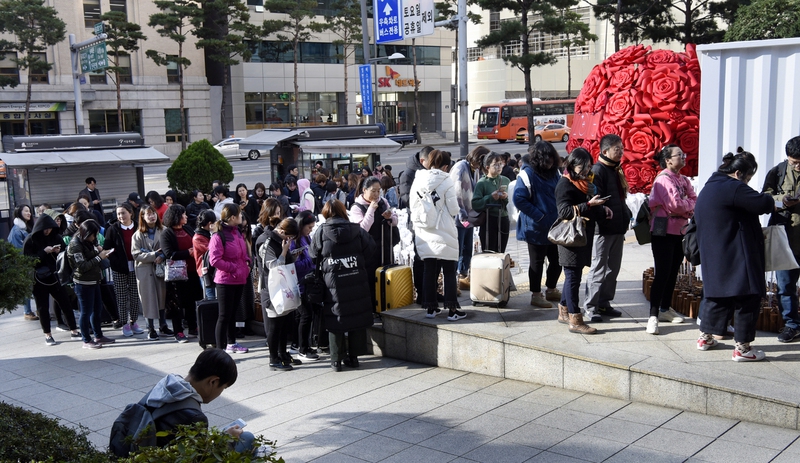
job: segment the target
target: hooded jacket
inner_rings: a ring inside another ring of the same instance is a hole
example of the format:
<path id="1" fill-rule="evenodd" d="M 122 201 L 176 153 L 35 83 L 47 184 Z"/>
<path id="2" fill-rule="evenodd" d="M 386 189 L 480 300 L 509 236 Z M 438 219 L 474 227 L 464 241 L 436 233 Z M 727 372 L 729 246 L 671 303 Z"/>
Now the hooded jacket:
<path id="1" fill-rule="evenodd" d="M 250 273 L 250 259 L 245 242 L 237 227 L 230 226 L 223 224 L 221 230 L 211 236 L 209 244 L 209 263 L 217 269 L 214 278 L 215 284 L 232 285 L 244 285 Z M 222 233 L 225 239 L 223 244 Z"/>
<path id="2" fill-rule="evenodd" d="M 169 374 L 156 384 L 153 388 L 142 400 L 145 406 L 156 408 L 186 399 L 191 398 L 202 404 L 203 400 L 199 393 L 194 389 L 190 383 L 178 375 Z M 156 432 L 173 431 L 179 425 L 189 425 L 201 422 L 208 425 L 208 419 L 202 411 L 194 409 L 181 409 L 165 415 L 156 420 Z M 157 446 L 162 447 L 168 444 L 175 436 L 170 435 L 157 438 Z"/>
<path id="3" fill-rule="evenodd" d="M 535 245 L 553 245 L 547 237 L 549 230 L 558 217 L 558 210 L 556 202 L 555 189 L 561 176 L 556 172 L 550 177 L 544 177 L 533 170 L 530 166 L 526 165 L 520 174 L 524 173 L 530 181 L 530 188 L 527 188 L 522 180 L 518 178 L 514 191 L 510 192 L 514 204 L 520 213 L 517 222 L 516 236 L 518 240 Z"/>
<path id="4" fill-rule="evenodd" d="M 270 229 L 265 229 L 256 242 L 256 257 L 259 270 L 260 286 L 260 296 L 262 307 L 265 311 L 268 318 L 275 318 L 284 316 L 292 312 L 284 312 L 279 315 L 271 304 L 268 286 L 268 282 L 270 269 L 280 265 L 286 265 L 294 262 L 295 258 L 294 254 L 288 253 L 285 258 L 282 255 L 282 239 Z M 261 258 L 261 247 L 266 246 L 264 253 L 264 259 Z"/>
<path id="5" fill-rule="evenodd" d="M 22 248 L 26 237 L 28 236 L 27 225 L 24 220 L 17 217 L 13 220 L 14 225 L 10 231 L 8 237 L 7 241 L 11 244 L 16 248 Z"/>
<path id="6" fill-rule="evenodd" d="M 365 263 L 374 253 L 376 246 L 370 235 L 358 225 L 339 217 L 333 217 L 320 226 L 320 230 L 314 235 L 309 253 L 314 261 L 321 265 L 325 285 L 327 289 L 323 306 L 323 313 L 325 317 L 325 325 L 328 331 L 336 333 L 368 328 L 373 325 L 373 302 L 369 286 L 371 279 L 366 270 Z"/>
<path id="7" fill-rule="evenodd" d="M 438 169 L 418 171 L 409 195 L 411 215 L 424 207 L 418 193 L 436 191 L 440 198 L 435 204 L 438 220 L 435 226 L 422 228 L 415 223 L 414 228 L 416 249 L 421 259 L 427 259 L 432 258 L 450 261 L 458 261 L 458 235 L 454 219 L 459 212 L 459 206 L 453 182 L 448 174 Z"/>
<path id="8" fill-rule="evenodd" d="M 59 233 L 60 228 L 52 217 L 46 214 L 42 214 L 36 221 L 31 232 L 25 239 L 22 246 L 24 255 L 36 257 L 38 258 L 35 268 L 47 267 L 53 272 L 57 271 L 56 262 L 57 253 L 47 253 L 44 249 L 49 246 L 61 245 L 63 251 L 65 247 L 62 243 L 62 239 Z M 43 231 L 49 229 L 53 230 L 49 235 L 45 236 Z"/>
<path id="9" fill-rule="evenodd" d="M 75 236 L 70 242 L 67 249 L 67 255 L 70 264 L 73 270 L 73 282 L 81 284 L 98 284 L 102 279 L 102 275 L 101 258 L 93 243 L 84 241 Z"/>

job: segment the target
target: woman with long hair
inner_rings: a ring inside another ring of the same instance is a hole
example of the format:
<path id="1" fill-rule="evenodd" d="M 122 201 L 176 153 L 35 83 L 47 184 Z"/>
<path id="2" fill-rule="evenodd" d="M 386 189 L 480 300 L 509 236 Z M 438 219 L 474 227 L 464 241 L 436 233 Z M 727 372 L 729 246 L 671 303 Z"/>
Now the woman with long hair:
<path id="1" fill-rule="evenodd" d="M 183 323 L 184 316 L 188 324 L 188 334 L 193 337 L 197 337 L 197 324 L 195 303 L 203 297 L 202 289 L 196 270 L 196 263 L 192 252 L 194 229 L 187 225 L 187 218 L 184 207 L 173 203 L 164 214 L 163 222 L 164 230 L 161 236 L 161 248 L 168 260 L 186 260 L 187 280 L 174 281 L 168 287 L 168 298 L 171 290 L 178 301 L 178 309 L 173 311 L 172 315 L 173 329 L 176 341 L 180 343 L 189 342 L 184 332 Z"/>
<path id="2" fill-rule="evenodd" d="M 473 252 L 474 226 L 468 221 L 472 209 L 472 202 L 474 190 L 482 171 L 485 157 L 491 151 L 487 148 L 479 145 L 474 148 L 465 159 L 457 161 L 450 170 L 450 175 L 455 187 L 459 206 L 459 212 L 456 218 L 456 225 L 458 234 L 459 254 L 457 269 L 460 289 L 469 289 L 470 285 L 469 271 Z"/>
<path id="3" fill-rule="evenodd" d="M 148 340 L 154 341 L 160 339 L 155 329 L 155 320 L 158 319 L 160 323 L 160 332 L 167 337 L 175 334 L 167 325 L 165 314 L 166 292 L 166 284 L 163 274 L 159 276 L 156 271 L 156 267 L 165 263 L 166 258 L 161 249 L 161 236 L 163 232 L 163 227 L 155 209 L 148 205 L 143 205 L 139 212 L 138 229 L 132 236 L 131 252 L 135 261 L 135 273 L 139 300 L 141 304 L 143 313 L 148 325 Z"/>
<path id="4" fill-rule="evenodd" d="M 203 265 L 203 255 L 207 252 L 212 234 L 217 231 L 216 227 L 217 217 L 213 210 L 205 210 L 201 212 L 196 221 L 195 233 L 192 238 L 192 251 L 196 266 L 197 273 L 201 278 L 201 283 L 203 283 L 204 295 L 206 299 L 216 299 L 216 294 L 214 285 L 206 286 L 205 282 L 202 278 L 204 274 Z"/>
<path id="5" fill-rule="evenodd" d="M 22 249 L 25 240 L 32 230 L 34 225 L 34 221 L 31 207 L 27 205 L 16 206 L 13 214 L 14 218 L 12 227 L 7 238 L 8 242 L 17 249 Z M 26 297 L 24 301 L 24 318 L 27 320 L 40 320 L 31 309 L 30 298 Z"/>
<path id="6" fill-rule="evenodd" d="M 331 200 L 326 203 L 322 210 L 322 214 L 326 221 L 314 236 L 309 251 L 311 257 L 320 266 L 327 289 L 323 306 L 323 314 L 329 335 L 331 365 L 334 371 L 341 371 L 342 363 L 351 368 L 359 367 L 358 356 L 367 354 L 367 336 L 366 331 L 373 323 L 374 300 L 369 289 L 371 279 L 365 263 L 374 253 L 376 248 L 374 242 L 363 228 L 349 221 L 344 205 L 339 200 Z M 345 345 L 345 333 L 348 333 L 348 341 Z"/>
<path id="7" fill-rule="evenodd" d="M 297 237 L 290 243 L 290 251 L 295 257 L 295 264 L 299 286 L 303 302 L 295 314 L 295 329 L 290 337 L 295 341 L 298 356 L 302 359 L 312 361 L 318 360 L 319 356 L 314 349 L 310 347 L 311 330 L 313 314 L 312 308 L 306 296 L 304 281 L 305 276 L 314 271 L 315 267 L 308 250 L 311 240 L 310 236 L 316 222 L 316 217 L 309 211 L 303 211 L 294 219 L 298 222 L 299 231 Z"/>
<path id="8" fill-rule="evenodd" d="M 118 205 L 116 209 L 117 221 L 108 227 L 105 232 L 105 249 L 112 249 L 116 251 L 109 256 L 113 278 L 113 282 L 118 308 L 123 325 L 122 330 L 122 335 L 128 337 L 144 333 L 137 323 L 140 303 L 134 266 L 134 258 L 132 252 L 132 238 L 136 231 L 133 216 L 133 209 L 129 203 L 125 202 Z"/>
<path id="9" fill-rule="evenodd" d="M 259 213 L 264 201 L 269 197 L 266 186 L 261 182 L 255 183 L 255 185 L 251 193 L 248 198 L 248 202 L 245 211 L 248 221 L 248 223 L 253 224 L 257 223 Z M 288 206 L 288 199 L 287 201 L 287 208 Z"/>
<path id="10" fill-rule="evenodd" d="M 504 166 L 503 156 L 494 152 L 485 155 L 484 162 L 485 174 L 476 184 L 472 200 L 472 207 L 474 211 L 486 213 L 485 224 L 481 227 L 479 239 L 483 250 L 489 250 L 504 254 L 509 236 L 509 222 L 507 206 L 509 198 L 508 187 L 511 181 L 500 173 Z"/>
<path id="11" fill-rule="evenodd" d="M 165 214 L 169 206 L 165 202 L 161 195 L 155 191 L 150 191 L 146 194 L 145 199 L 149 205 L 154 208 L 158 214 L 160 219 L 163 221 L 164 214 Z"/>

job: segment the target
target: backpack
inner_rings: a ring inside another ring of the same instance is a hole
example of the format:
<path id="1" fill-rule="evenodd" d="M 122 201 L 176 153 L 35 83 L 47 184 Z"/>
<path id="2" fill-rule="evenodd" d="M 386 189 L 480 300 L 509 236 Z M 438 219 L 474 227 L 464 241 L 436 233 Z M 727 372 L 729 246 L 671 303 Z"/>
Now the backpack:
<path id="1" fill-rule="evenodd" d="M 216 273 L 216 268 L 211 265 L 210 262 L 209 251 L 207 250 L 202 256 L 202 277 L 205 287 L 210 288 L 215 288 L 214 278 Z"/>
<path id="2" fill-rule="evenodd" d="M 313 190 L 310 188 L 304 192 L 303 198 L 301 201 L 301 205 L 305 199 L 306 195 L 310 194 L 313 199 L 314 203 L 314 207 L 312 211 L 315 217 L 320 214 L 323 207 L 324 203 L 323 197 L 315 194 Z"/>
<path id="3" fill-rule="evenodd" d="M 699 246 L 696 235 L 697 227 L 693 217 L 688 224 L 684 228 L 685 233 L 682 242 L 683 252 L 686 258 L 693 266 L 701 265 L 700 258 Z"/>
<path id="4" fill-rule="evenodd" d="M 189 409 L 201 410 L 198 401 L 191 397 L 156 408 L 149 407 L 144 405 L 147 395 L 137 403 L 129 404 L 117 418 L 111 428 L 109 442 L 109 450 L 118 457 L 128 457 L 130 453 L 136 451 L 141 447 L 151 447 L 157 445 L 156 436 L 156 420 L 168 414 L 178 410 Z"/>
<path id="5" fill-rule="evenodd" d="M 442 199 L 436 190 L 429 190 L 425 189 L 416 192 L 422 206 L 411 211 L 411 221 L 416 225 L 422 228 L 435 228 L 438 224 L 441 211 L 437 210 L 436 203 Z"/>
<path id="6" fill-rule="evenodd" d="M 61 285 L 73 284 L 73 268 L 72 268 L 68 258 L 66 249 L 59 253 L 56 259 L 56 263 L 57 269 L 56 274 L 59 281 Z"/>

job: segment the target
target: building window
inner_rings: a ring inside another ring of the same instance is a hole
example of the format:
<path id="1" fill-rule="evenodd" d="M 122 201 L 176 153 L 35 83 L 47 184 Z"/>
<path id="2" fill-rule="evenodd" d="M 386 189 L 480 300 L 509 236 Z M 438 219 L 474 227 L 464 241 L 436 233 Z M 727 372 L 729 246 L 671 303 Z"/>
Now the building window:
<path id="1" fill-rule="evenodd" d="M 129 55 L 121 55 L 116 57 L 109 57 L 109 64 L 113 65 L 113 59 L 116 59 L 117 63 L 116 65 L 119 69 L 119 83 L 124 84 L 132 84 L 131 60 Z M 115 75 L 112 71 L 111 75 L 113 80 Z"/>
<path id="2" fill-rule="evenodd" d="M 88 72 L 89 78 L 89 84 L 107 84 L 106 74 L 105 70 L 100 70 L 93 72 Z"/>
<path id="3" fill-rule="evenodd" d="M 567 38 L 565 34 L 553 35 L 537 31 L 534 31 L 529 37 L 530 53 L 543 52 L 548 52 L 559 58 L 567 57 L 567 48 L 561 44 Z M 519 55 L 522 53 L 521 41 L 517 41 L 502 48 L 502 56 Z M 589 45 L 583 46 L 570 47 L 569 54 L 574 57 L 589 57 Z M 590 24 L 591 10 L 589 7 L 583 7 L 573 10 L 577 13 L 581 15 L 581 21 L 588 25 Z M 540 15 L 532 15 L 529 19 L 529 25 L 543 20 Z M 508 21 L 516 19 L 507 19 L 501 21 Z"/>
<path id="4" fill-rule="evenodd" d="M 118 115 L 117 110 L 89 110 L 89 125 L 91 133 L 100 133 L 119 132 Z M 123 124 L 123 132 L 141 132 L 140 115 L 140 110 L 122 110 Z"/>
<path id="5" fill-rule="evenodd" d="M 295 107 L 294 94 L 286 92 L 266 92 L 262 93 L 245 93 L 245 116 L 247 129 L 291 127 L 295 118 Z M 327 121 L 328 115 L 335 120 L 338 107 L 338 95 L 334 93 L 318 93 L 314 92 L 308 93 L 299 93 L 299 117 L 298 124 L 317 125 Z"/>
<path id="6" fill-rule="evenodd" d="M 100 9 L 100 0 L 83 0 L 84 19 L 85 27 L 88 28 L 93 28 L 96 23 L 100 22 L 100 18 L 101 14 Z"/>
<path id="7" fill-rule="evenodd" d="M 496 11 L 490 11 L 489 20 L 490 27 L 490 31 L 495 31 L 500 29 L 500 13 Z"/>
<path id="8" fill-rule="evenodd" d="M 110 0 L 110 11 L 115 11 L 125 13 L 127 16 L 127 0 Z"/>
<path id="9" fill-rule="evenodd" d="M 12 61 L 12 58 L 16 58 L 16 54 L 12 53 L 7 53 L 4 57 L 0 55 L 0 80 L 5 81 L 9 81 L 14 82 L 18 84 L 20 83 L 19 74 L 19 70 L 16 63 Z"/>
<path id="10" fill-rule="evenodd" d="M 35 84 L 49 84 L 48 71 L 41 71 L 29 68 L 28 70 L 29 74 L 28 77 L 31 82 Z M 32 55 L 36 57 L 42 62 L 47 62 L 47 58 L 45 53 L 35 53 Z"/>
<path id="11" fill-rule="evenodd" d="M 164 109 L 165 121 L 166 142 L 178 142 L 182 141 L 180 111 L 179 109 Z M 188 137 L 188 128 L 189 124 L 188 117 L 188 110 L 184 109 L 184 117 L 186 121 L 187 135 Z"/>
<path id="12" fill-rule="evenodd" d="M 177 61 L 169 61 L 166 67 L 167 71 L 168 83 L 179 83 L 179 69 Z M 169 55 L 168 58 L 173 58 L 177 60 L 177 56 L 173 55 Z"/>

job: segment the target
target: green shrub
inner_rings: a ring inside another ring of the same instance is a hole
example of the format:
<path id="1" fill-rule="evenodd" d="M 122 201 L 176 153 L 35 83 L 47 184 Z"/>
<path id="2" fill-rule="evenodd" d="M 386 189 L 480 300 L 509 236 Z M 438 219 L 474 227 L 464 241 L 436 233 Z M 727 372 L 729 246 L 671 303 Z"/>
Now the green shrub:
<path id="1" fill-rule="evenodd" d="M 224 184 L 231 182 L 234 176 L 230 163 L 213 146 L 208 140 L 203 139 L 189 145 L 176 159 L 168 170 L 167 175 L 170 188 L 179 192 L 188 193 L 195 189 L 210 193 L 213 180 L 219 180 Z"/>
<path id="2" fill-rule="evenodd" d="M 59 424 L 59 420 L 15 406 L 0 402 L 0 462 L 29 462 L 33 461 L 54 462 L 101 463 L 113 461 L 114 457 L 104 452 L 97 450 L 87 438 L 88 429 L 81 426 L 79 430 Z"/>
<path id="3" fill-rule="evenodd" d="M 133 463 L 156 463 L 169 462 L 192 463 L 211 463 L 215 462 L 230 463 L 254 463 L 258 462 L 275 463 L 284 463 L 283 458 L 276 457 L 274 442 L 265 440 L 262 436 L 257 436 L 254 442 L 254 449 L 264 445 L 271 447 L 271 453 L 265 457 L 256 457 L 251 454 L 245 454 L 234 451 L 233 446 L 236 439 L 214 427 L 207 428 L 204 422 L 188 426 L 179 426 L 175 434 L 174 440 L 164 448 L 156 447 L 147 447 L 142 449 L 129 458 L 119 460 L 120 462 Z M 167 434 L 158 432 L 159 437 Z"/>
<path id="4" fill-rule="evenodd" d="M 5 240 L 0 239 L 0 315 L 14 310 L 18 304 L 22 304 L 25 298 L 31 296 L 33 284 L 33 270 L 35 265 L 36 259 L 25 255 L 18 249 Z"/>

